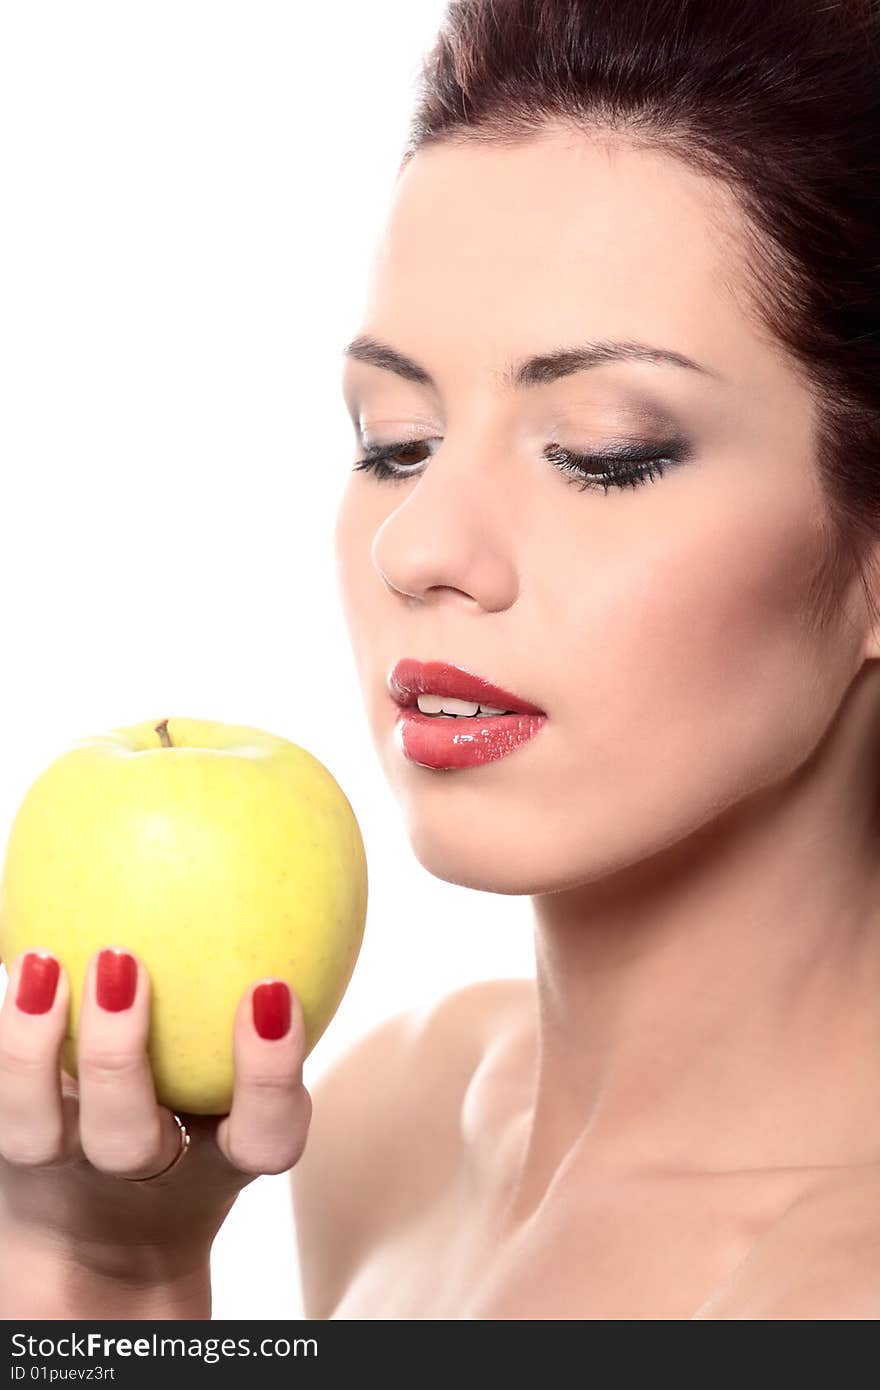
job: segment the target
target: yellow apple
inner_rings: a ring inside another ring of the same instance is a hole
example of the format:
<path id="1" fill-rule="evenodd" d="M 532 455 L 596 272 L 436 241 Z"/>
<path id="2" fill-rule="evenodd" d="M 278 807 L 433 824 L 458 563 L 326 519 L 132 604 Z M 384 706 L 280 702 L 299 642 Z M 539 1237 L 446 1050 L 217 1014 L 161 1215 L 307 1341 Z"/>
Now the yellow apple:
<path id="1" fill-rule="evenodd" d="M 351 805 L 327 767 L 298 744 L 259 729 L 189 717 L 140 723 L 79 740 L 40 774 L 27 791 L 10 828 L 0 886 L 0 957 L 8 963 L 26 948 L 46 948 L 61 960 L 72 983 L 69 1025 L 60 1058 L 65 1071 L 77 1076 L 76 1044 L 86 963 L 103 946 L 119 945 L 140 955 L 151 977 L 152 1005 L 148 1050 L 159 1102 L 176 1110 L 202 1114 L 228 1114 L 233 1094 L 232 1023 L 240 996 L 251 983 L 268 976 L 286 980 L 302 1001 L 309 1052 L 339 1007 L 359 954 L 366 920 L 367 864 L 360 829 Z"/>

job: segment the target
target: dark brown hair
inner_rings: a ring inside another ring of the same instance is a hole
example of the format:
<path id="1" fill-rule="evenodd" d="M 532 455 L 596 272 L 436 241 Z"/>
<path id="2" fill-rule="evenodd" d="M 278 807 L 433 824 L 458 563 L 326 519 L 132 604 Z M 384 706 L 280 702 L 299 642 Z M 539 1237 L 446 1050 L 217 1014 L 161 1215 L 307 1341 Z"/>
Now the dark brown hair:
<path id="1" fill-rule="evenodd" d="M 440 143 L 522 143 L 552 125 L 618 137 L 670 153 L 700 173 L 726 183 L 741 211 L 749 276 L 748 303 L 758 327 L 781 343 L 814 396 L 817 424 L 817 465 L 828 505 L 830 555 L 811 597 L 820 623 L 832 615 L 843 582 L 859 570 L 874 622 L 879 617 L 867 561 L 880 537 L 880 0 L 450 0 L 435 44 L 424 57 L 401 170 L 419 149 Z"/>

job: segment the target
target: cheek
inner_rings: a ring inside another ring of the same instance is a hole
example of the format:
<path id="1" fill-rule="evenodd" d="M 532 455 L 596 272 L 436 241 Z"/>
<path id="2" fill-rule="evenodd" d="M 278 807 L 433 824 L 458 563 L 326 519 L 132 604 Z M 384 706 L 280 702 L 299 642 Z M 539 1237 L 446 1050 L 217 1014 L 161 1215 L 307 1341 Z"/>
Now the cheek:
<path id="1" fill-rule="evenodd" d="M 354 513 L 350 502 L 351 490 L 348 486 L 342 495 L 336 516 L 333 532 L 333 548 L 339 594 L 347 620 L 350 624 L 350 602 L 355 591 L 353 566 L 356 561 L 356 552 L 354 548 Z"/>
<path id="2" fill-rule="evenodd" d="M 338 591 L 355 658 L 359 659 L 359 648 L 373 634 L 367 631 L 368 609 L 375 592 L 373 586 L 364 582 L 369 565 L 370 548 L 375 530 L 375 524 L 362 500 L 357 497 L 355 488 L 349 483 L 342 496 L 337 512 L 333 535 L 333 542 Z"/>
<path id="3" fill-rule="evenodd" d="M 786 521 L 768 511 L 759 517 L 753 507 L 747 514 L 711 517 L 698 528 L 667 530 L 661 540 L 621 558 L 592 593 L 573 657 L 577 688 L 586 695 L 580 708 L 565 714 L 576 733 L 580 777 L 601 782 L 637 816 L 640 808 L 658 814 L 671 795 L 698 819 L 796 767 L 818 740 L 839 698 L 843 662 L 835 663 L 831 635 L 822 640 L 810 632 L 807 604 L 811 580 L 823 558 L 824 539 L 805 518 Z"/>
<path id="4" fill-rule="evenodd" d="M 362 699 L 369 723 L 374 729 L 386 732 L 392 709 L 384 684 L 385 668 L 380 662 L 389 655 L 387 640 L 389 633 L 389 596 L 372 562 L 372 546 L 385 514 L 378 510 L 383 502 L 365 500 L 364 489 L 350 483 L 346 488 L 338 507 L 333 533 L 333 543 L 338 594 L 348 635 L 353 662 L 359 678 Z M 395 646 L 393 656 L 400 655 Z"/>

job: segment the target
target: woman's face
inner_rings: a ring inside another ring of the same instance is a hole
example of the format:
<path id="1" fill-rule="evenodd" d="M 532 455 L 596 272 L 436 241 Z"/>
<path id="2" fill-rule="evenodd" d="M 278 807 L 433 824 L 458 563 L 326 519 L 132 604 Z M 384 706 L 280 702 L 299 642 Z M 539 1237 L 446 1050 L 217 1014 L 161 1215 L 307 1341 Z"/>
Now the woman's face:
<path id="1" fill-rule="evenodd" d="M 360 331 L 419 363 L 433 387 L 346 355 L 343 392 L 356 428 L 352 464 L 367 445 L 426 440 L 394 456 L 399 479 L 352 471 L 339 510 L 335 541 L 342 600 L 374 741 L 421 863 L 440 878 L 488 891 L 531 895 L 589 882 L 671 845 L 745 797 L 791 774 L 815 747 L 861 663 L 865 638 L 855 583 L 841 597 L 839 620 L 819 626 L 808 599 L 829 558 L 828 520 L 815 466 L 812 398 L 786 358 L 760 333 L 744 309 L 745 268 L 734 240 L 738 214 L 724 191 L 660 154 L 556 132 L 514 148 L 441 146 L 419 152 L 402 175 L 374 262 Z M 387 675 L 403 656 L 461 666 L 539 705 L 548 715 L 538 734 L 506 757 L 450 772 L 422 766 L 402 753 Z M 504 377 L 513 362 L 601 341 L 624 341 L 683 355 L 701 369 L 631 357 L 516 386 Z M 551 444 L 581 454 L 607 454 L 630 444 L 675 461 L 636 485 L 587 486 L 545 456 Z"/>

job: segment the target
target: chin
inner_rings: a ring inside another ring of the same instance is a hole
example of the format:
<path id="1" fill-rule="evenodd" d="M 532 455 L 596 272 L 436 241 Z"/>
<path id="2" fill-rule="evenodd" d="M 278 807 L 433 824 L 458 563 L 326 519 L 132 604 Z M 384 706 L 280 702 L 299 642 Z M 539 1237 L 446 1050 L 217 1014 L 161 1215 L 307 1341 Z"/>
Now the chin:
<path id="1" fill-rule="evenodd" d="M 467 815 L 450 804 L 430 806 L 410 790 L 403 800 L 405 831 L 418 861 L 435 878 L 480 891 L 512 896 L 538 896 L 601 884 L 611 887 L 614 880 L 633 888 L 647 887 L 658 872 L 686 869 L 691 852 L 699 852 L 728 819 L 728 813 L 707 805 L 694 806 L 678 801 L 676 817 L 671 817 L 668 796 L 657 807 L 649 798 L 641 801 L 637 810 L 622 806 L 616 812 L 612 797 L 582 798 L 574 818 L 560 800 L 554 809 L 537 810 L 533 802 L 516 810 L 508 803 L 501 813 L 492 813 L 485 798 L 481 814 Z"/>
<path id="2" fill-rule="evenodd" d="M 525 823 L 514 827 L 506 817 L 504 823 L 483 821 L 471 828 L 461 819 L 451 815 L 431 817 L 418 812 L 408 817 L 404 827 L 415 856 L 424 869 L 437 879 L 479 891 L 511 896 L 533 896 L 577 887 L 605 877 L 632 860 L 632 843 L 629 856 L 615 857 L 593 836 L 573 837 L 562 825 L 558 837 L 545 819 L 538 832 L 532 816 L 526 816 Z"/>

